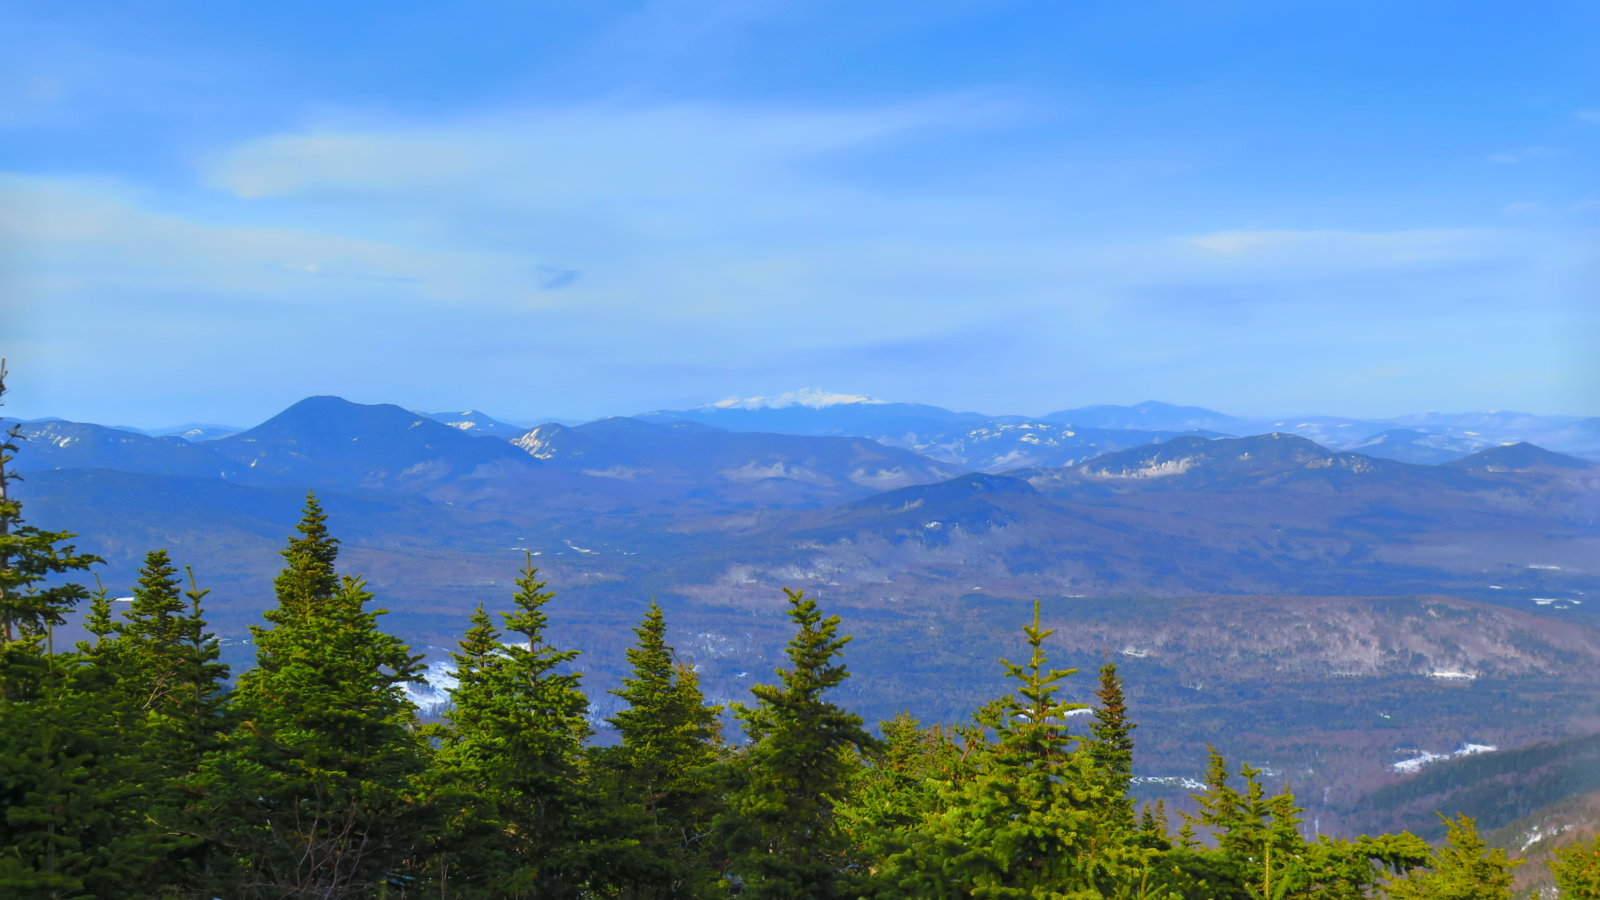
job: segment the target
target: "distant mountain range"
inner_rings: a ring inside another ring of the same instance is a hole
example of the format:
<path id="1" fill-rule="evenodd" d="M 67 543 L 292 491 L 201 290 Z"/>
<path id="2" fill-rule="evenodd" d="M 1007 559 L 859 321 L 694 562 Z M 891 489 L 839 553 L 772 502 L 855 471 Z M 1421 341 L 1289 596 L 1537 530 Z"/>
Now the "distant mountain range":
<path id="1" fill-rule="evenodd" d="M 1101 405 L 1062 410 L 1036 417 L 955 412 L 924 404 L 884 403 L 857 396 L 810 392 L 772 405 L 762 402 L 727 402 L 684 410 L 651 412 L 641 418 L 695 421 L 729 430 L 861 436 L 985 472 L 1035 465 L 1066 465 L 1109 450 L 1121 449 L 1183 433 L 1236 436 L 1281 432 L 1309 438 L 1333 449 L 1363 451 L 1366 455 L 1425 464 L 1444 462 L 1496 444 L 1528 442 L 1561 452 L 1600 460 L 1600 417 L 1544 416 L 1505 412 L 1454 414 L 1427 413 L 1380 421 L 1311 415 L 1270 419 L 1233 416 L 1198 407 L 1146 402 L 1131 406 Z"/>
<path id="2" fill-rule="evenodd" d="M 1378 420 L 1327 416 L 1239 417 L 1203 408 L 1150 401 L 1131 406 L 1099 405 L 1060 410 L 1040 416 L 1000 415 L 954 411 L 926 404 L 879 401 L 866 396 L 807 389 L 776 397 L 736 398 L 683 410 L 659 410 L 630 417 L 648 423 L 694 422 L 727 431 L 799 435 L 861 437 L 974 471 L 996 472 L 1026 467 L 1067 465 L 1107 452 L 1187 434 L 1236 437 L 1276 432 L 1306 437 L 1331 449 L 1360 451 L 1363 455 L 1421 464 L 1447 462 L 1491 446 L 1526 442 L 1563 453 L 1600 461 L 1600 417 L 1548 416 L 1503 411 L 1451 414 L 1431 412 Z M 474 436 L 493 436 L 515 441 L 533 429 L 470 410 L 414 414 Z M 190 424 L 151 431 L 123 426 L 117 429 L 150 436 L 177 436 L 190 441 L 211 441 L 247 430 L 217 424 Z"/>
<path id="3" fill-rule="evenodd" d="M 1035 598 L 1044 602 L 1063 664 L 1092 667 L 1111 653 L 1125 666 L 1143 719 L 1140 770 L 1156 775 L 1196 775 L 1196 746 L 1264 748 L 1305 793 L 1327 787 L 1326 816 L 1367 814 L 1351 792 L 1393 782 L 1404 749 L 1474 741 L 1508 748 L 1600 727 L 1600 690 L 1600 463 L 1512 437 L 1543 434 L 1592 451 L 1595 420 L 1498 414 L 1372 422 L 1326 419 L 1256 424 L 1191 406 L 1086 407 L 1038 417 L 990 416 L 814 392 L 793 398 L 522 428 L 474 411 L 432 414 L 313 396 L 254 427 L 196 440 L 51 419 L 24 423 L 17 489 L 30 524 L 79 532 L 79 547 L 107 558 L 101 578 L 121 592 L 148 549 L 166 547 L 214 591 L 208 609 L 233 654 L 244 654 L 307 488 L 321 496 L 342 543 L 341 569 L 367 574 L 394 626 L 437 662 L 478 602 L 503 607 L 515 568 L 529 553 L 559 596 L 551 608 L 565 640 L 581 648 L 601 716 L 643 603 L 654 597 L 667 608 L 678 648 L 699 664 L 710 696 L 732 701 L 782 660 L 781 586 L 818 594 L 856 636 L 850 664 L 874 690 L 851 698 L 870 719 L 908 709 L 935 721 L 974 707 L 999 683 L 995 657 L 1016 653 L 1018 626 Z"/>

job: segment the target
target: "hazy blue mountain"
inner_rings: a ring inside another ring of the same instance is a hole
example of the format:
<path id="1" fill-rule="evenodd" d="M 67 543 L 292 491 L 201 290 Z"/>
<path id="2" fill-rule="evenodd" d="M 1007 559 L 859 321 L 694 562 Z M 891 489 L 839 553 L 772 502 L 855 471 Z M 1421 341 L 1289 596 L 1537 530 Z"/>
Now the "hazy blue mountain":
<path id="1" fill-rule="evenodd" d="M 243 428 L 212 423 L 188 423 L 180 425 L 150 430 L 146 433 L 157 436 L 175 436 L 191 442 L 212 440 L 241 432 Z"/>
<path id="2" fill-rule="evenodd" d="M 885 577 L 912 593 L 953 599 L 974 585 L 1011 596 L 1053 596 L 1062 593 L 1357 593 L 1460 590 L 1476 593 L 1537 583 L 1547 599 L 1600 588 L 1585 560 L 1600 530 L 1600 465 L 1533 449 L 1499 448 L 1446 466 L 1421 466 L 1331 450 L 1291 434 L 1234 439 L 1177 438 L 1158 446 L 1108 454 L 1074 467 L 1020 471 L 1001 476 L 964 476 L 941 484 L 910 487 L 851 504 L 778 521 L 723 551 L 743 560 L 745 577 L 766 585 L 783 572 L 830 572 L 831 591 L 847 595 L 874 592 Z M 791 531 L 807 539 L 801 549 L 779 537 Z"/>
<path id="3" fill-rule="evenodd" d="M 1436 433 L 1431 433 L 1413 428 L 1397 428 L 1384 431 L 1352 445 L 1348 448 L 1372 456 L 1418 464 L 1433 465 L 1460 459 L 1486 446 L 1487 441 Z"/>
<path id="4" fill-rule="evenodd" d="M 1036 484 L 1048 484 L 1058 490 L 1081 486 L 1100 491 L 1205 490 L 1266 486 L 1298 477 L 1344 480 L 1352 476 L 1366 476 L 1370 480 L 1394 483 L 1426 476 L 1425 469 L 1354 453 L 1333 451 L 1297 434 L 1272 433 L 1240 438 L 1177 437 L 1163 443 L 1105 454 L 1076 467 L 1029 471 L 1022 474 Z"/>
<path id="5" fill-rule="evenodd" d="M 1526 442 L 1485 449 L 1452 463 L 1453 468 L 1494 472 L 1523 472 L 1545 470 L 1561 470 L 1592 471 L 1600 469 L 1599 464 L 1548 450 Z"/>
<path id="6" fill-rule="evenodd" d="M 726 431 L 694 422 L 616 417 L 572 427 L 550 424 L 533 429 L 511 442 L 533 458 L 598 478 L 656 486 L 677 485 L 690 492 L 701 488 L 721 492 L 731 500 L 744 495 L 749 503 L 762 496 L 781 506 L 836 501 L 905 485 L 938 481 L 956 474 L 957 470 L 909 451 L 884 446 L 863 438 Z"/>
<path id="7" fill-rule="evenodd" d="M 20 434 L 25 439 L 17 455 L 15 465 L 20 470 L 109 468 L 123 471 L 211 477 L 226 477 L 237 474 L 237 466 L 210 446 L 193 444 L 177 436 L 153 436 L 122 429 L 55 419 L 20 422 Z"/>
<path id="8" fill-rule="evenodd" d="M 756 431 L 816 435 L 851 435 L 910 451 L 957 468 L 972 471 L 997 472 L 1026 467 L 1067 465 L 1108 451 L 1164 440 L 1179 432 L 1122 428 L 1080 427 L 1042 418 L 954 411 L 922 404 L 886 403 L 851 395 L 822 395 L 800 392 L 795 395 L 812 403 L 780 400 L 777 407 L 754 401 L 676 411 L 657 411 L 637 418 L 647 421 L 689 421 L 735 431 Z"/>
<path id="9" fill-rule="evenodd" d="M 1232 415 L 1200 407 L 1149 401 L 1131 406 L 1101 405 L 1066 409 L 1036 417 L 954 411 L 926 404 L 881 402 L 865 396 L 806 390 L 771 398 L 736 399 L 686 410 L 660 410 L 637 417 L 649 421 L 693 421 L 729 430 L 863 437 L 974 471 L 1000 472 L 1018 468 L 1068 465 L 1105 452 L 1129 448 L 1183 434 L 1245 436 L 1276 432 L 1299 435 L 1333 449 L 1360 451 L 1366 455 L 1427 464 L 1445 462 L 1491 445 L 1527 441 L 1562 452 L 1600 460 L 1600 419 L 1499 412 L 1455 414 L 1430 413 L 1384 420 L 1321 415 L 1266 417 Z"/>
<path id="10" fill-rule="evenodd" d="M 449 426 L 474 436 L 488 435 L 508 439 L 514 438 L 527 432 L 528 428 L 497 420 L 480 411 L 468 409 L 463 411 L 451 412 L 418 413 L 432 420 Z"/>
<path id="11" fill-rule="evenodd" d="M 1022 416 L 993 416 L 972 412 L 957 412 L 935 406 L 916 403 L 883 402 L 856 395 L 827 395 L 814 391 L 801 391 L 769 402 L 759 398 L 748 401 L 728 401 L 682 410 L 659 410 L 634 417 L 646 421 L 692 421 L 731 431 L 756 431 L 816 435 L 845 435 L 877 438 L 885 436 L 894 438 L 897 445 L 916 443 L 920 436 L 944 433 L 957 423 L 988 421 L 1025 422 Z"/>
<path id="12" fill-rule="evenodd" d="M 360 405 L 330 395 L 304 399 L 255 428 L 205 444 L 243 469 L 243 477 L 252 483 L 324 485 L 345 489 L 424 489 L 439 482 L 488 473 L 484 470 L 526 468 L 531 460 L 507 442 L 491 438 L 480 438 L 393 405 Z"/>
<path id="13" fill-rule="evenodd" d="M 1195 430 L 1236 433 L 1242 419 L 1200 407 L 1175 405 L 1157 401 L 1147 401 L 1132 406 L 1098 405 L 1062 410 L 1040 417 L 1045 421 L 1089 428 L 1182 432 Z"/>

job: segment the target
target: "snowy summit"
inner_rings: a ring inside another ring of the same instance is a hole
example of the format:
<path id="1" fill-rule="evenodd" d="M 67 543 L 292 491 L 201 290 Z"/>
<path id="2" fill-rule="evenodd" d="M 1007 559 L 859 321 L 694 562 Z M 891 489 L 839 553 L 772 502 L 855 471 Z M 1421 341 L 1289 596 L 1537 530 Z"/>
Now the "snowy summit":
<path id="1" fill-rule="evenodd" d="M 857 404 L 881 404 L 885 402 L 865 395 L 833 393 L 816 388 L 803 388 L 773 397 L 732 397 L 710 404 L 711 409 L 772 409 L 801 406 L 817 409 L 834 406 Z"/>

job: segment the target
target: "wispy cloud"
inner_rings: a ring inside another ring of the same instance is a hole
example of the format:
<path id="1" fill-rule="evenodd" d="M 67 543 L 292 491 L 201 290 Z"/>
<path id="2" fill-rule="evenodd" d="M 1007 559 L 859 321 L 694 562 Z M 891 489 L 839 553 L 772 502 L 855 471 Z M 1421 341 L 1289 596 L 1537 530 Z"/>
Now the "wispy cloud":
<path id="1" fill-rule="evenodd" d="M 1116 376 L 1157 397 L 1160 379 L 1182 372 L 1222 384 L 1244 375 L 1212 360 L 1219 351 L 1259 365 L 1302 358 L 1309 341 L 1329 360 L 1304 378 L 1333 378 L 1339 347 L 1469 344 L 1482 320 L 1435 327 L 1451 304 L 1517 297 L 1523 318 L 1540 322 L 1542 299 L 1517 293 L 1519 273 L 1552 266 L 1554 249 L 1526 235 L 1476 228 L 1244 228 L 1172 234 L 1157 222 L 1112 235 L 1100 223 L 1118 210 L 1075 206 L 1076 184 L 1138 181 L 1117 159 L 1074 164 L 1070 179 L 995 179 L 981 164 L 941 152 L 951 138 L 1013 127 L 1019 108 L 1009 99 L 965 93 L 870 107 L 754 108 L 715 104 L 583 105 L 508 110 L 492 116 L 376 126 L 334 122 L 239 140 L 206 156 L 193 185 L 160 189 L 78 177 L 0 177 L 0 207 L 21 212 L 0 222 L 0 243 L 17 250 L 21 292 L 37 310 L 30 335 L 51 338 L 58 366 L 91 364 L 128 383 L 162 374 L 139 369 L 137 348 L 159 343 L 176 297 L 207 335 L 209 359 L 256 373 L 251 388 L 278 397 L 388 385 L 379 396 L 420 406 L 493 405 L 494 396 L 462 396 L 468 384 L 521 385 L 537 371 L 555 416 L 634 407 L 644 384 L 654 397 L 782 392 L 828 369 L 830 383 L 892 397 L 962 396 L 975 382 L 1047 384 Z M 273 348 L 287 345 L 326 361 L 312 372 L 278 367 Z M 906 184 L 874 174 L 911 161 L 933 173 Z M 436 357 L 453 362 L 449 381 L 401 361 Z M 67 327 L 90 307 L 97 297 L 94 342 Z M 1311 323 L 1336 304 L 1341 324 Z"/>
<path id="2" fill-rule="evenodd" d="M 1554 151 L 1550 148 L 1538 146 L 1531 146 L 1493 153 L 1486 157 L 1489 162 L 1499 165 L 1511 165 L 1553 155 Z"/>

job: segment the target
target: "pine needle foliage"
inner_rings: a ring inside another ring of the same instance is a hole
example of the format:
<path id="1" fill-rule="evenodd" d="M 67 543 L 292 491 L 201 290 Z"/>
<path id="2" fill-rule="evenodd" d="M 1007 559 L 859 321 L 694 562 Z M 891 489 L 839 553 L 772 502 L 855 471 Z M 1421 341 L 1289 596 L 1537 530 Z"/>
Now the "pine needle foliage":
<path id="1" fill-rule="evenodd" d="M 505 897 L 570 897 L 585 892 L 595 855 L 589 840 L 595 804 L 580 767 L 580 747 L 589 734 L 587 701 L 580 688 L 580 675 L 568 670 L 578 651 L 558 649 L 547 642 L 548 616 L 543 607 L 552 598 L 529 556 L 519 576 L 512 610 L 503 614 L 504 637 L 480 605 L 454 657 L 457 681 L 437 755 L 440 777 L 458 803 L 450 818 L 456 831 L 442 863 L 457 871 L 456 890 Z"/>
<path id="2" fill-rule="evenodd" d="M 421 679 L 420 661 L 400 639 L 382 632 L 363 580 L 345 575 L 331 588 L 336 547 L 315 498 L 308 497 L 304 518 L 284 554 L 288 567 L 277 580 L 278 606 L 264 616 L 272 627 L 253 627 L 258 665 L 242 674 L 232 701 L 243 721 L 203 769 L 207 819 L 216 827 L 211 836 L 229 852 L 228 894 L 241 897 L 318 896 L 361 898 L 379 896 L 415 862 L 419 813 L 414 782 L 424 769 L 424 750 L 416 729 L 416 712 L 402 686 Z"/>
<path id="3" fill-rule="evenodd" d="M 717 797 L 708 770 L 720 755 L 719 707 L 705 705 L 695 668 L 678 659 L 666 639 L 666 622 L 660 607 L 652 601 L 643 620 L 634 630 L 638 642 L 625 652 L 631 671 L 613 693 L 629 705 L 608 720 L 620 736 L 621 745 L 595 753 L 594 758 L 604 772 L 620 835 L 631 841 L 627 851 L 615 863 L 620 896 L 632 898 L 680 898 L 710 896 L 719 885 L 711 865 L 707 838 Z"/>
<path id="4" fill-rule="evenodd" d="M 752 687 L 757 704 L 735 709 L 751 743 L 735 765 L 735 785 L 718 825 L 727 849 L 730 872 L 742 888 L 742 895 L 759 900 L 825 900 L 843 895 L 846 872 L 857 863 L 834 809 L 845 800 L 859 751 L 877 747 L 877 741 L 864 731 L 861 718 L 824 697 L 848 678 L 848 670 L 839 657 L 850 636 L 839 634 L 840 617 L 822 615 L 814 599 L 785 588 L 795 631 L 786 648 L 789 668 L 776 670 L 781 683 Z"/>

